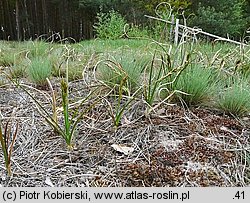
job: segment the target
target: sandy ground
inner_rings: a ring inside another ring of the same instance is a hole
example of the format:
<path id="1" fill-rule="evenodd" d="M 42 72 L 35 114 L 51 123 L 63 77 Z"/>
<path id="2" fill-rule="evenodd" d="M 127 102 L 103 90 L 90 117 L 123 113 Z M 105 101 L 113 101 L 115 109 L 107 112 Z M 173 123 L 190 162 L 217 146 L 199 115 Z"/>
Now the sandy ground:
<path id="1" fill-rule="evenodd" d="M 250 186 L 250 156 L 249 152 L 250 146 L 250 127 L 249 116 L 239 120 L 205 108 L 199 108 L 185 109 L 179 106 L 161 106 L 148 117 L 144 117 L 145 107 L 140 101 L 135 101 L 123 117 L 121 126 L 114 128 L 111 117 L 107 110 L 107 103 L 104 101 L 97 103 L 95 107 L 87 113 L 78 125 L 73 141 L 74 147 L 70 151 L 61 137 L 56 135 L 37 110 L 35 105 L 27 94 L 21 90 L 13 87 L 0 88 L 0 110 L 4 125 L 8 120 L 12 121 L 12 131 L 18 122 L 18 135 L 14 146 L 12 158 L 12 177 L 7 177 L 2 152 L 0 154 L 0 186 L 96 186 L 178 186 Z M 86 91 L 81 84 L 75 83 L 71 91 L 72 98 L 80 98 Z M 51 107 L 41 94 L 30 90 L 50 112 Z M 45 91 L 46 95 L 51 92 Z"/>

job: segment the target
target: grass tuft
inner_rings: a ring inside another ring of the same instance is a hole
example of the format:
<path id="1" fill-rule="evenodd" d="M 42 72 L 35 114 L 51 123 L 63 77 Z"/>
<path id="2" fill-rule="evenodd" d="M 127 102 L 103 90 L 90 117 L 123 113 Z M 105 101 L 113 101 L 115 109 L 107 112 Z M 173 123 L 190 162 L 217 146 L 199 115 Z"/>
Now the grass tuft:
<path id="1" fill-rule="evenodd" d="M 50 59 L 48 59 L 44 57 L 36 57 L 32 59 L 29 66 L 27 70 L 28 75 L 31 81 L 35 83 L 37 86 L 42 87 L 43 87 L 47 85 L 47 81 L 46 78 L 48 78 L 51 76 L 52 70 L 51 64 L 49 60 Z"/>
<path id="2" fill-rule="evenodd" d="M 250 87 L 248 83 L 244 81 L 237 79 L 238 80 L 230 81 L 229 83 L 229 87 L 228 87 L 219 95 L 217 103 L 218 108 L 220 109 L 227 114 L 235 116 L 242 116 L 247 113 L 250 112 L 250 102 L 249 104 L 250 98 L 250 91 L 249 89 Z"/>
<path id="3" fill-rule="evenodd" d="M 27 49 L 29 50 L 31 57 L 36 57 L 47 56 L 50 50 L 49 51 L 50 47 L 50 44 L 46 43 L 45 42 L 36 40 L 37 41 L 29 41 L 27 44 Z"/>
<path id="4" fill-rule="evenodd" d="M 187 67 L 182 73 L 179 77 L 175 84 L 175 89 L 185 93 L 187 94 L 177 94 L 177 96 L 180 100 L 185 102 L 185 104 L 189 106 L 193 106 L 203 104 L 207 102 L 212 99 L 213 95 L 215 94 L 216 86 L 216 80 L 215 73 L 212 69 L 208 68 L 201 67 L 197 65 L 193 65 L 195 66 Z"/>

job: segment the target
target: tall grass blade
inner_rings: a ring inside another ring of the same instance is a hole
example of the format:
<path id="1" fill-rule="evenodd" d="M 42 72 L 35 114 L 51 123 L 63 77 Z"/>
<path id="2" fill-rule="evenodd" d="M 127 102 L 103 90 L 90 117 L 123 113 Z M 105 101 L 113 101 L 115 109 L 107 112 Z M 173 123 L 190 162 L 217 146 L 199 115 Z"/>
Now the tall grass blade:
<path id="1" fill-rule="evenodd" d="M 49 85 L 50 90 L 51 88 L 52 98 L 52 104 L 53 120 L 56 121 L 54 122 L 58 124 L 58 118 L 57 111 L 56 96 L 55 92 L 49 79 L 47 77 L 47 81 Z M 54 132 L 57 133 L 58 133 L 56 128 L 54 128 Z"/>
<path id="2" fill-rule="evenodd" d="M 69 145 L 71 144 L 70 129 L 69 112 L 69 104 L 68 97 L 69 95 L 68 90 L 68 86 L 67 82 L 64 82 L 66 81 L 62 79 L 61 84 L 62 103 L 63 109 L 64 120 L 65 132 L 65 139 L 67 144 Z"/>
<path id="3" fill-rule="evenodd" d="M 8 120 L 4 128 L 4 132 L 2 129 L 2 124 L 0 119 L 0 141 L 2 148 L 3 156 L 4 154 L 5 165 L 7 172 L 8 176 L 11 176 L 11 158 L 14 145 L 17 136 L 18 128 L 18 123 L 15 127 L 15 130 L 13 134 L 11 131 L 11 129 L 9 129 L 8 130 L 8 125 L 11 128 L 11 125 L 9 125 L 9 122 Z"/>

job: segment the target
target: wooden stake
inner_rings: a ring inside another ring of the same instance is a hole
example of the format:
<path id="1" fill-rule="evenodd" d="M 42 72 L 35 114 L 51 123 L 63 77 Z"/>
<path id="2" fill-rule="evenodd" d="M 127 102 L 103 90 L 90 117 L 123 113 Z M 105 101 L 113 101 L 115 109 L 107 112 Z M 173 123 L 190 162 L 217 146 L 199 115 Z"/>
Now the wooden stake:
<path id="1" fill-rule="evenodd" d="M 169 39 L 172 43 L 173 39 L 173 31 L 174 19 L 174 15 L 172 15 L 171 17 L 171 21 L 170 32 Z"/>
<path id="2" fill-rule="evenodd" d="M 179 30 L 179 19 L 176 19 L 175 30 L 175 37 L 174 42 L 176 46 L 178 44 Z"/>

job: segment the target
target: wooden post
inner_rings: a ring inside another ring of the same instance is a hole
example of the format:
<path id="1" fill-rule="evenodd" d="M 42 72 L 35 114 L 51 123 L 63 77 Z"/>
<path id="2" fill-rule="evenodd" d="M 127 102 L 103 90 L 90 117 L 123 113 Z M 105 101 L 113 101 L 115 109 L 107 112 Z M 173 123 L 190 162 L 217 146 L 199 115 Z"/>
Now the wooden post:
<path id="1" fill-rule="evenodd" d="M 169 38 L 170 42 L 171 42 L 175 41 L 173 39 L 173 27 L 175 22 L 174 21 L 174 15 L 172 15 L 171 18 L 171 23 L 172 21 L 170 28 L 170 33 Z"/>
<path id="2" fill-rule="evenodd" d="M 175 37 L 174 42 L 176 46 L 178 43 L 179 27 L 179 19 L 176 19 L 175 30 Z"/>

